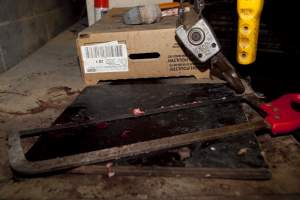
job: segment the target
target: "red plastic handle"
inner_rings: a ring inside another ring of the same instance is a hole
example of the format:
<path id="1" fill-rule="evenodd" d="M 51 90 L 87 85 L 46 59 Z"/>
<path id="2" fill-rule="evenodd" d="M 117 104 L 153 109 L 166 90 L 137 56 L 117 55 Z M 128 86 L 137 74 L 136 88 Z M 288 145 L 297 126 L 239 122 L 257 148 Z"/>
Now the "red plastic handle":
<path id="1" fill-rule="evenodd" d="M 267 123 L 271 125 L 271 129 L 273 134 L 276 135 L 288 133 L 297 129 L 300 128 L 300 112 L 297 111 L 292 108 L 292 103 L 300 103 L 300 94 L 287 94 L 269 103 L 264 103 L 260 105 L 260 108 L 265 111 L 268 115 L 265 119 Z"/>

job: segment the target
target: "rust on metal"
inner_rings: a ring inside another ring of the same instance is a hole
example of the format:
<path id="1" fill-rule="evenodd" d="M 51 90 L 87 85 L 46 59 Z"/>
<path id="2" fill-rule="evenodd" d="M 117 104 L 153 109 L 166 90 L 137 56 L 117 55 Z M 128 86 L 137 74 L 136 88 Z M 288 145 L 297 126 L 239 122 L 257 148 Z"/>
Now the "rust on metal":
<path id="1" fill-rule="evenodd" d="M 226 126 L 221 128 L 210 129 L 191 133 L 184 134 L 141 142 L 126 145 L 118 147 L 115 147 L 94 151 L 52 159 L 39 161 L 28 161 L 25 157 L 21 144 L 22 131 L 21 133 L 14 132 L 9 135 L 9 159 L 11 167 L 16 171 L 22 174 L 29 175 L 38 174 L 73 168 L 85 165 L 114 160 L 121 158 L 153 152 L 177 147 L 191 144 L 197 142 L 216 139 L 231 136 L 243 134 L 249 131 L 254 131 L 266 127 L 265 121 L 261 120 L 256 121 L 252 121 L 235 125 Z"/>

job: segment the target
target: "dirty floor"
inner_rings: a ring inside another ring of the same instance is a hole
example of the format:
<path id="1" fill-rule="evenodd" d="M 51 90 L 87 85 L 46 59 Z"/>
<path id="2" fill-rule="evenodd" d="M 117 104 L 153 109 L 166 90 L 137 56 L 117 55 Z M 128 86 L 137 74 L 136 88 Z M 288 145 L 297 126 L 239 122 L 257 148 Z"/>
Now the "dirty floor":
<path id="1" fill-rule="evenodd" d="M 43 47 L 9 71 L 0 75 L 0 199 L 104 199 L 211 199 L 300 199 L 300 145 L 290 136 L 272 138 L 266 135 L 259 137 L 265 157 L 269 164 L 274 177 L 268 181 L 252 181 L 209 179 L 203 179 L 191 177 L 135 177 L 131 176 L 123 177 L 116 176 L 110 179 L 97 175 L 86 175 L 64 174 L 41 178 L 14 180 L 7 161 L 7 135 L 10 131 L 49 126 L 55 119 L 72 101 L 84 87 L 80 74 L 75 47 L 75 37 L 74 30 L 80 29 L 79 25 L 71 28 L 49 42 Z"/>

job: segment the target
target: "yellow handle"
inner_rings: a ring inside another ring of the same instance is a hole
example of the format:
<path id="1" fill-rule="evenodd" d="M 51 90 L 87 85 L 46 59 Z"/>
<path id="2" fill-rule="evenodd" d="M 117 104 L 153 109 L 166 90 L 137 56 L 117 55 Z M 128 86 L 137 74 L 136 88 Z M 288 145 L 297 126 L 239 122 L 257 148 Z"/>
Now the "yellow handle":
<path id="1" fill-rule="evenodd" d="M 238 63 L 245 65 L 253 63 L 256 59 L 257 44 L 259 31 L 260 18 L 264 2 L 264 0 L 237 0 L 237 9 L 239 18 L 238 23 L 238 30 L 237 53 L 237 59 Z"/>

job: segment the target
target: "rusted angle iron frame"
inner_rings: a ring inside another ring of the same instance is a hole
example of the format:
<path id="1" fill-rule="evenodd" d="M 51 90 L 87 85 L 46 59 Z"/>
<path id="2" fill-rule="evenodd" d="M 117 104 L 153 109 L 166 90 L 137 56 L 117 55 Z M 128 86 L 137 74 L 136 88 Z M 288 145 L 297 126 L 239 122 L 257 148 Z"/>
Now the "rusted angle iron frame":
<path id="1" fill-rule="evenodd" d="M 184 134 L 141 142 L 115 147 L 94 151 L 46 160 L 36 161 L 28 161 L 25 157 L 21 142 L 21 137 L 27 132 L 14 132 L 10 134 L 8 142 L 9 144 L 9 161 L 12 168 L 19 173 L 26 175 L 31 175 L 51 172 L 78 167 L 84 165 L 92 164 L 114 160 L 124 157 L 128 157 L 167 149 L 174 148 L 198 142 L 222 138 L 229 136 L 240 135 L 251 131 L 255 131 L 266 127 L 265 121 L 261 120 L 248 121 L 249 122 L 212 129 L 205 130 Z"/>

